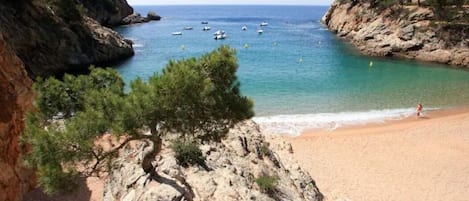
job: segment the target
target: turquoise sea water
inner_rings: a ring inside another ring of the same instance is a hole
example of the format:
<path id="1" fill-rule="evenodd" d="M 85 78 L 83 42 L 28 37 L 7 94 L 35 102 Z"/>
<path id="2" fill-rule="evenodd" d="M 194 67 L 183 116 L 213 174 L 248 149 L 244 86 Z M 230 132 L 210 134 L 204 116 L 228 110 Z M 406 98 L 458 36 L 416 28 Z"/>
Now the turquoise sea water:
<path id="1" fill-rule="evenodd" d="M 256 121 L 265 129 L 279 133 L 296 134 L 307 128 L 322 128 L 331 129 L 345 125 L 382 121 L 388 119 L 397 119 L 413 114 L 415 105 L 419 102 L 423 103 L 425 108 L 438 109 L 469 104 L 469 71 L 456 69 L 436 64 L 420 63 L 413 61 L 367 57 L 358 54 L 356 50 L 327 30 L 319 21 L 328 7 L 304 6 L 135 6 L 136 11 L 145 14 L 152 9 L 163 17 L 160 21 L 122 27 L 115 29 L 126 37 L 133 40 L 136 54 L 133 58 L 118 65 L 117 68 L 127 82 L 139 76 L 145 78 L 162 69 L 170 59 L 179 59 L 197 56 L 209 52 L 222 44 L 227 44 L 238 50 L 239 78 L 242 84 L 242 92 L 255 100 Z M 213 32 L 219 29 L 225 30 L 229 37 L 225 40 L 213 40 Z M 270 26 L 262 27 L 264 34 L 258 35 L 256 31 L 262 21 L 268 22 Z M 206 32 L 202 31 L 201 21 L 207 21 L 212 29 Z M 183 35 L 174 37 L 171 32 L 182 31 Z M 195 30 L 181 30 L 187 26 L 193 27 Z M 241 26 L 247 26 L 248 31 L 242 31 Z M 370 60 L 374 65 L 370 68 Z"/>

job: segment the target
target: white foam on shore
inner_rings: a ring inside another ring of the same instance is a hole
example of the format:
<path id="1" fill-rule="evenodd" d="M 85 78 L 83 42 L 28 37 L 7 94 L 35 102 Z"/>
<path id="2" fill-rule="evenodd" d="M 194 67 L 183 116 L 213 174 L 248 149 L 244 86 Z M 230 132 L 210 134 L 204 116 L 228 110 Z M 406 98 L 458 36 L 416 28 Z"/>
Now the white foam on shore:
<path id="1" fill-rule="evenodd" d="M 372 123 L 382 123 L 389 120 L 397 120 L 405 118 L 415 114 L 415 108 L 405 108 L 401 109 L 394 109 L 374 110 L 359 112 L 322 113 L 311 114 L 281 115 L 261 117 L 254 117 L 253 120 L 260 125 L 262 131 L 269 133 L 280 134 L 295 135 L 295 136 L 300 134 L 304 131 L 310 129 L 323 129 L 329 131 L 335 130 L 340 127 L 358 125 L 362 125 Z M 429 110 L 434 110 L 437 108 L 432 108 Z"/>

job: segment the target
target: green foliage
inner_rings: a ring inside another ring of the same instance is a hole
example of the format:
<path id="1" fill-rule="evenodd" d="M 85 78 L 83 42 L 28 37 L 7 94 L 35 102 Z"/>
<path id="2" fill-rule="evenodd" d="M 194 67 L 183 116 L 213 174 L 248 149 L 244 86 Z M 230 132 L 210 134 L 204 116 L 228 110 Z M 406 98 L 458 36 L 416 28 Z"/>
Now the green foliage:
<path id="1" fill-rule="evenodd" d="M 85 168 L 84 172 L 92 172 L 97 170 L 99 164 L 107 160 L 102 149 L 94 147 L 94 140 L 106 132 L 111 132 L 121 136 L 126 132 L 131 133 L 131 129 L 125 130 L 123 125 L 125 120 L 123 117 L 130 108 L 124 106 L 125 96 L 123 91 L 124 82 L 117 72 L 111 69 L 92 68 L 89 76 L 82 75 L 78 76 L 65 75 L 62 81 L 52 78 L 44 80 L 40 79 L 33 86 L 36 93 L 36 106 L 39 112 L 28 112 L 26 120 L 26 127 L 22 141 L 32 145 L 32 150 L 26 157 L 26 163 L 38 170 L 39 184 L 49 193 L 56 193 L 74 187 L 65 184 L 80 174 L 67 169 L 81 165 Z"/>
<path id="2" fill-rule="evenodd" d="M 255 180 L 261 191 L 265 192 L 270 193 L 274 192 L 278 184 L 279 178 L 278 176 L 261 176 Z"/>
<path id="3" fill-rule="evenodd" d="M 270 150 L 268 146 L 269 145 L 264 144 L 260 147 L 260 151 L 262 155 L 267 156 L 270 154 Z"/>
<path id="4" fill-rule="evenodd" d="M 62 192 L 68 192 L 72 190 L 77 187 L 77 175 L 75 171 L 70 170 L 66 172 L 62 171 L 61 165 L 54 165 L 40 166 L 38 169 L 38 180 L 39 184 L 43 189 L 45 193 L 51 195 L 56 194 Z"/>
<path id="5" fill-rule="evenodd" d="M 137 97 L 141 94 L 146 94 L 146 98 L 133 98 L 138 108 L 147 108 L 141 111 L 143 121 L 152 128 L 158 124 L 160 130 L 169 131 L 176 133 L 181 133 L 184 137 L 188 134 L 203 140 L 217 140 L 224 136 L 233 125 L 243 120 L 253 116 L 252 101 L 246 97 L 241 95 L 240 88 L 240 84 L 236 77 L 236 73 L 238 66 L 235 55 L 235 51 L 227 46 L 222 46 L 209 54 L 204 55 L 198 59 L 194 58 L 178 61 L 171 61 L 163 71 L 161 75 L 156 74 L 149 78 L 148 84 L 138 80 L 131 83 L 131 91 L 129 96 Z"/>
<path id="6" fill-rule="evenodd" d="M 435 13 L 436 16 L 438 20 L 443 20 L 447 21 L 460 20 L 457 18 L 462 18 L 462 20 L 465 20 L 465 16 L 467 16 L 467 9 L 464 8 L 464 5 L 469 3 L 469 1 L 467 0 L 425 0 L 425 4 L 430 6 Z"/>
<path id="7" fill-rule="evenodd" d="M 62 80 L 51 78 L 38 80 L 33 87 L 36 93 L 35 105 L 39 111 L 27 113 L 26 126 L 22 141 L 32 145 L 32 150 L 26 157 L 26 163 L 38 170 L 40 185 L 44 187 L 48 193 L 55 193 L 70 187 L 61 183 L 82 175 L 94 173 L 105 169 L 105 165 L 130 141 L 144 139 L 153 141 L 157 147 L 161 145 L 161 137 L 169 133 L 180 133 L 182 137 L 206 140 L 220 140 L 234 124 L 253 116 L 252 101 L 241 95 L 239 82 L 235 74 L 238 67 L 234 50 L 225 45 L 198 59 L 194 58 L 180 61 L 171 61 L 161 74 L 154 74 L 147 82 L 137 79 L 131 82 L 129 94 L 124 94 L 124 82 L 118 73 L 113 69 L 90 68 L 90 74 L 77 76 L 65 75 Z M 175 147 L 182 165 L 203 164 L 202 153 L 195 144 L 182 144 Z M 116 137 L 125 137 L 124 142 L 110 149 L 105 149 L 94 143 L 105 133 L 110 133 Z M 151 130 L 151 135 L 144 134 L 146 130 Z M 80 171 L 73 171 L 75 167 L 80 167 Z M 161 150 L 160 146 L 154 150 Z"/>
<path id="8" fill-rule="evenodd" d="M 176 159 L 178 164 L 184 167 L 188 167 L 192 165 L 198 165 L 205 166 L 205 159 L 203 156 L 202 152 L 198 146 L 197 144 L 189 142 L 182 142 L 178 140 L 177 140 L 175 141 L 174 141 L 171 147 L 174 150 Z"/>
<path id="9" fill-rule="evenodd" d="M 379 10 L 383 10 L 392 6 L 401 2 L 398 0 L 381 0 L 376 3 L 376 5 L 378 9 Z"/>

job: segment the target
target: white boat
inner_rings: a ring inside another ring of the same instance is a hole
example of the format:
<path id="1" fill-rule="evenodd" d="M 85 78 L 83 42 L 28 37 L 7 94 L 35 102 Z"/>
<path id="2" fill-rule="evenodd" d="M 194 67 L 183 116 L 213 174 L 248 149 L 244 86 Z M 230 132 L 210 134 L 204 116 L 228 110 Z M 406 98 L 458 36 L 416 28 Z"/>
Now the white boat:
<path id="1" fill-rule="evenodd" d="M 225 31 L 223 30 L 216 30 L 218 31 L 214 32 L 214 35 L 220 35 L 225 34 Z"/>
<path id="2" fill-rule="evenodd" d="M 220 35 L 215 35 L 214 38 L 216 40 L 220 40 L 224 39 L 228 37 L 228 35 L 224 34 L 218 34 Z"/>
<path id="3" fill-rule="evenodd" d="M 211 29 L 211 27 L 206 26 L 201 30 L 206 31 L 207 31 Z"/>
<path id="4" fill-rule="evenodd" d="M 260 26 L 268 26 L 268 23 L 264 21 L 265 22 L 260 23 Z"/>
<path id="5" fill-rule="evenodd" d="M 262 29 L 258 29 L 257 32 L 258 34 L 262 34 L 263 32 L 263 30 Z"/>
<path id="6" fill-rule="evenodd" d="M 247 28 L 248 27 L 244 26 L 242 28 L 243 31 L 247 30 Z"/>
<path id="7" fill-rule="evenodd" d="M 193 28 L 191 27 L 185 27 L 182 29 L 187 30 L 193 30 Z"/>
<path id="8" fill-rule="evenodd" d="M 172 32 L 172 35 L 182 35 L 182 32 Z"/>

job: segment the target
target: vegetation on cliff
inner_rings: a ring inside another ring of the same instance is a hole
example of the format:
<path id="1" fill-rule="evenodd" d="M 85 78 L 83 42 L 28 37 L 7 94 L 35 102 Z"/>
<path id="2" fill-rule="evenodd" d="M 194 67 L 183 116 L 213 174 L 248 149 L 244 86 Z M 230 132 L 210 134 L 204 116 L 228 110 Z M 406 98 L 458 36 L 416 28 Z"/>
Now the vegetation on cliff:
<path id="1" fill-rule="evenodd" d="M 412 12 L 402 7 L 402 6 L 407 5 L 417 5 L 420 7 L 428 7 L 432 9 L 436 15 L 435 16 L 435 20 L 442 20 L 452 22 L 462 22 L 469 23 L 468 13 L 467 9 L 465 5 L 469 4 L 469 0 L 412 0 L 338 0 L 338 2 L 343 3 L 351 3 L 353 7 L 359 3 L 368 3 L 372 9 L 376 9 L 379 11 L 389 8 L 391 8 L 396 5 L 400 6 L 399 9 L 395 10 L 395 14 L 399 14 L 401 12 Z"/>
<path id="2" fill-rule="evenodd" d="M 94 5 L 99 5 L 99 2 L 86 6 L 74 0 L 21 0 L 17 1 L 10 0 L 6 1 L 0 1 L 0 33 L 24 64 L 29 76 L 33 78 L 37 76 L 62 75 L 64 71 L 82 70 L 86 70 L 90 64 L 100 64 L 114 62 L 118 60 L 127 58 L 133 55 L 134 53 L 131 43 L 115 32 L 108 28 L 104 27 L 98 22 L 89 16 L 90 8 Z M 123 17 L 116 15 L 115 18 L 119 18 L 119 22 Z M 119 7 L 119 3 L 114 6 Z"/>
<path id="3" fill-rule="evenodd" d="M 117 72 L 111 69 L 91 68 L 91 74 L 77 76 L 65 75 L 62 81 L 52 78 L 37 81 L 33 86 L 37 94 L 35 101 L 38 111 L 29 113 L 23 141 L 32 145 L 31 153 L 27 157 L 27 163 L 38 170 L 40 184 L 47 193 L 54 193 L 66 189 L 76 176 L 91 174 L 108 169 L 111 159 L 128 143 L 135 140 L 145 140 L 154 146 L 146 154 L 142 162 L 142 169 L 151 175 L 156 174 L 152 162 L 161 149 L 163 136 L 170 134 L 179 136 L 180 140 L 194 142 L 219 140 L 237 123 L 253 116 L 252 103 L 247 97 L 241 95 L 236 73 L 238 67 L 234 50 L 225 45 L 216 50 L 197 59 L 193 58 L 180 61 L 171 61 L 161 74 L 155 73 L 146 83 L 141 79 L 134 80 L 131 84 L 129 93 L 124 93 L 124 82 Z M 105 133 L 111 133 L 118 141 L 118 145 L 112 148 L 103 147 L 95 142 Z M 201 158 L 197 158 L 199 164 Z"/>

